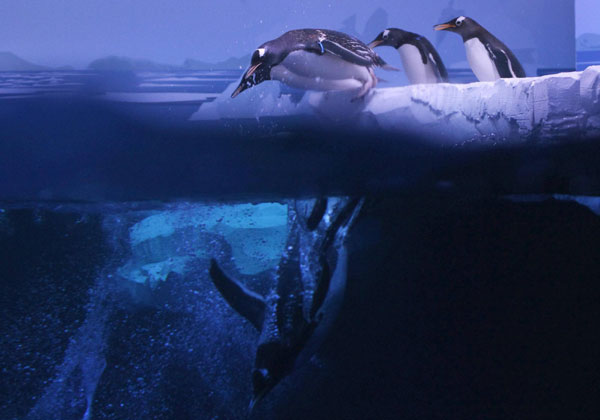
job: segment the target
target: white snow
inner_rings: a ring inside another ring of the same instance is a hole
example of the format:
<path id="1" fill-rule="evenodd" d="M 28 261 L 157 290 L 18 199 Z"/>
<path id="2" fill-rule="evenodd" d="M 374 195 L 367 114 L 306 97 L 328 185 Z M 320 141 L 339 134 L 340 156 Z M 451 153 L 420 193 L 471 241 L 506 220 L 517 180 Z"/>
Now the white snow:
<path id="1" fill-rule="evenodd" d="M 212 120 L 224 118 L 258 118 L 305 114 L 338 121 L 346 121 L 360 125 L 376 123 L 382 129 L 397 132 L 415 132 L 432 135 L 433 140 L 449 143 L 492 137 L 501 140 L 523 141 L 531 138 L 546 139 L 561 137 L 583 137 L 600 135 L 600 66 L 592 66 L 581 72 L 562 73 L 540 77 L 517 79 L 501 79 L 494 82 L 483 82 L 464 84 L 413 85 L 409 86 L 373 89 L 364 100 L 351 102 L 355 92 L 308 92 L 298 104 L 293 103 L 289 95 L 282 95 L 278 82 L 265 82 L 244 92 L 234 99 L 229 98 L 237 83 L 230 85 L 226 91 L 213 102 L 204 104 L 190 119 L 195 120 Z"/>

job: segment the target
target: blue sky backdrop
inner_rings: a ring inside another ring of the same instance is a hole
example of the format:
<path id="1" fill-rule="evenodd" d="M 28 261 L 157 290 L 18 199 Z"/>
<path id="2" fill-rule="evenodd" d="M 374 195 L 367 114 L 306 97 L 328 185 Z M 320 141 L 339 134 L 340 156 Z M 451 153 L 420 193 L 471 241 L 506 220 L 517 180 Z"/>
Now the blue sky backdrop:
<path id="1" fill-rule="evenodd" d="M 329 0 L 219 0 L 1 0 L 0 5 L 0 51 L 10 51 L 36 63 L 55 66 L 66 64 L 84 68 L 91 60 L 111 54 L 150 59 L 177 65 L 190 58 L 214 62 L 249 53 L 262 42 L 276 37 L 286 30 L 301 27 L 320 27 L 350 31 L 367 41 L 385 26 L 394 26 L 419 32 L 427 36 L 438 46 L 448 65 L 461 67 L 465 59 L 459 37 L 452 34 L 443 35 L 432 32 L 432 25 L 457 13 L 470 15 L 478 20 L 515 50 L 519 50 L 528 67 L 565 67 L 573 60 L 574 52 L 570 46 L 574 35 L 573 20 L 573 0 L 403 0 Z M 600 32 L 600 0 L 578 0 L 578 32 Z"/>
<path id="2" fill-rule="evenodd" d="M 600 34 L 600 0 L 576 0 L 576 10 L 577 32 L 577 36 L 586 33 L 593 33 Z"/>

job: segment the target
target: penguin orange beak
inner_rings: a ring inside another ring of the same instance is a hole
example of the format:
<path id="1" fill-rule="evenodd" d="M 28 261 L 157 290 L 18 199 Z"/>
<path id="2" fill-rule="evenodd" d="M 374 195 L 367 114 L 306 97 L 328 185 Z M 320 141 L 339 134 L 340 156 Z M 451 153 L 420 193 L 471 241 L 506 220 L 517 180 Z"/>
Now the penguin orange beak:
<path id="1" fill-rule="evenodd" d="M 243 76 L 241 81 L 236 90 L 232 93 L 231 98 L 235 98 L 237 96 L 242 92 L 250 87 L 256 83 L 249 82 L 248 80 L 256 71 L 262 63 L 258 63 L 253 66 L 250 67 Z"/>
<path id="2" fill-rule="evenodd" d="M 383 42 L 383 40 L 376 40 L 367 45 L 370 46 L 368 47 L 372 49 L 382 44 Z"/>
<path id="3" fill-rule="evenodd" d="M 256 65 L 252 66 L 248 69 L 246 73 L 245 78 L 250 77 L 251 77 L 258 68 L 262 63 L 257 63 Z"/>
<path id="4" fill-rule="evenodd" d="M 439 24 L 434 26 L 434 30 L 438 31 L 445 30 L 452 28 L 456 28 L 456 25 L 448 23 L 444 23 L 446 24 Z"/>
<path id="5" fill-rule="evenodd" d="M 245 82 L 245 80 L 242 80 L 242 81 L 238 86 L 234 92 L 232 93 L 231 98 L 235 98 L 237 96 L 243 91 L 248 88 Z"/>

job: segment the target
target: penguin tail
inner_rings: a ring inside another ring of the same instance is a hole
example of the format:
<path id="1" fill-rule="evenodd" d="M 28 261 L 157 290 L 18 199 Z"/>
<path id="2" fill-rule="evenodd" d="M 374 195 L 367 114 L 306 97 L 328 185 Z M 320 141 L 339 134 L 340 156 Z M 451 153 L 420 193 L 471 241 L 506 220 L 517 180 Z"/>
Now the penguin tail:
<path id="1" fill-rule="evenodd" d="M 393 66 L 390 65 L 386 63 L 382 66 L 381 66 L 384 70 L 391 71 L 401 72 L 402 70 Z"/>

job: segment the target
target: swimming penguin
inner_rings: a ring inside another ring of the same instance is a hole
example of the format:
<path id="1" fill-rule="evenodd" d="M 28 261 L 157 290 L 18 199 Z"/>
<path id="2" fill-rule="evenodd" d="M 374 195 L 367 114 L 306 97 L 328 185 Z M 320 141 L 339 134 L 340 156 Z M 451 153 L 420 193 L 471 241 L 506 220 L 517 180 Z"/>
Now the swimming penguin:
<path id="1" fill-rule="evenodd" d="M 379 34 L 369 45 L 370 49 L 380 46 L 390 46 L 396 49 L 399 53 L 408 78 L 411 84 L 439 83 L 448 81 L 448 74 L 445 66 L 441 58 L 436 50 L 430 42 L 423 36 L 410 32 L 395 28 L 388 28 Z"/>
<path id="2" fill-rule="evenodd" d="M 248 320 L 260 333 L 252 374 L 253 396 L 250 403 L 249 413 L 263 397 L 298 365 L 309 359 L 325 336 L 340 308 L 345 290 L 347 258 L 344 242 L 347 232 L 360 210 L 363 200 L 345 198 L 334 201 L 325 199 L 318 200 L 311 208 L 306 201 L 296 201 L 288 206 L 288 219 L 289 233 L 283 256 L 276 270 L 273 290 L 266 296 L 258 295 L 225 274 L 214 259 L 211 261 L 210 274 L 214 284 L 224 298 L 237 312 Z M 309 217 L 303 217 L 303 207 L 312 211 Z"/>
<path id="3" fill-rule="evenodd" d="M 435 30 L 445 30 L 457 33 L 462 36 L 465 45 L 467 58 L 472 69 L 477 78 L 481 81 L 492 81 L 502 78 L 521 78 L 526 77 L 524 69 L 512 51 L 502 42 L 471 18 L 461 16 L 446 23 L 434 26 Z"/>
<path id="4" fill-rule="evenodd" d="M 278 38 L 265 43 L 255 50 L 251 59 L 251 65 L 244 74 L 239 85 L 232 95 L 232 99 L 245 90 L 267 80 L 278 80 L 292 87 L 308 90 L 328 91 L 333 90 L 358 90 L 357 98 L 363 97 L 378 82 L 373 70 L 377 66 L 393 70 L 390 66 L 367 46 L 359 40 L 349 35 L 337 31 L 316 29 L 301 29 L 287 32 Z"/>

